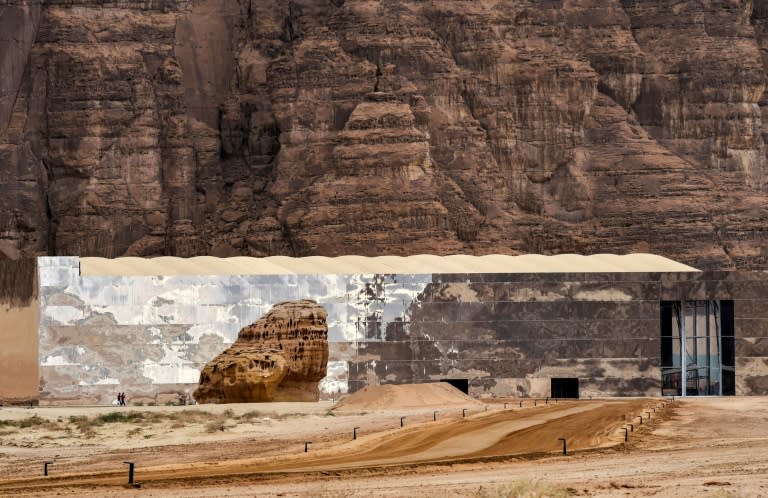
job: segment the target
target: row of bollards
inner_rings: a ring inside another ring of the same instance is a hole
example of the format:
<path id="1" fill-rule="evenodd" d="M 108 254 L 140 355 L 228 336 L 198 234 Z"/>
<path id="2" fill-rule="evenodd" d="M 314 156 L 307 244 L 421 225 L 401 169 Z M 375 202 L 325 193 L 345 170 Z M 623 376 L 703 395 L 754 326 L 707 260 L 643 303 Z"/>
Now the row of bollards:
<path id="1" fill-rule="evenodd" d="M 650 421 L 652 417 L 652 413 L 656 414 L 656 408 L 661 408 L 666 407 L 666 405 L 670 400 L 666 399 L 662 402 L 661 406 L 651 407 L 651 411 L 645 411 L 645 420 Z M 625 433 L 624 436 L 624 441 L 627 442 L 628 438 L 629 432 L 634 432 L 634 424 L 628 422 L 623 429 Z M 639 419 L 639 425 L 643 425 L 644 421 L 643 415 L 639 415 L 634 418 Z M 674 396 L 672 396 L 672 401 L 674 401 Z"/>
<path id="2" fill-rule="evenodd" d="M 361 427 L 353 427 L 353 440 L 357 440 L 357 432 Z M 400 419 L 400 428 L 404 427 L 404 422 L 407 417 L 403 415 Z M 466 418 L 466 414 L 469 409 L 463 407 L 462 412 L 462 418 Z M 437 421 L 437 415 L 440 411 L 433 411 L 433 421 Z M 305 442 L 304 453 L 308 452 L 308 446 L 312 442 Z M 488 405 L 484 405 L 484 411 L 488 411 Z M 508 403 L 504 403 L 504 408 L 507 408 Z"/>
<path id="3" fill-rule="evenodd" d="M 140 484 L 135 482 L 135 462 L 131 461 L 124 461 L 123 463 L 129 465 L 128 474 L 128 484 L 132 486 L 137 488 L 141 486 Z M 55 463 L 51 461 L 45 461 L 44 464 L 44 476 L 49 476 L 49 467 Z"/>
<path id="4" fill-rule="evenodd" d="M 129 465 L 128 474 L 128 484 L 135 487 L 139 487 L 140 484 L 135 483 L 135 462 L 129 461 L 124 461 L 123 463 Z M 49 466 L 53 465 L 54 462 L 48 461 L 44 463 L 44 476 L 49 476 Z M 565 438 L 558 438 L 558 440 L 563 442 L 563 454 L 567 456 L 567 444 Z M 308 453 L 309 446 L 313 443 L 310 441 L 304 441 L 304 452 Z M 357 432 L 361 427 L 353 427 L 353 440 L 357 440 Z M 400 419 L 400 428 L 404 427 L 404 422 L 407 417 L 403 416 Z M 433 411 L 433 421 L 437 421 L 437 415 L 440 411 Z M 467 408 L 462 408 L 462 418 L 466 417 Z M 549 396 L 544 400 L 546 405 L 549 401 Z M 519 407 L 523 407 L 523 401 L 519 401 Z M 485 404 L 484 411 L 488 411 L 489 407 Z M 627 439 L 627 432 L 625 427 L 625 442 Z M 537 406 L 537 400 L 534 398 L 534 406 Z M 504 403 L 504 409 L 507 409 L 508 403 Z M 650 412 L 647 412 L 648 418 L 650 418 Z M 634 430 L 633 424 L 629 424 L 632 428 Z M 556 404 L 557 399 L 553 398 Z M 655 408 L 653 408 L 653 412 L 655 413 Z M 642 423 L 642 415 L 640 418 Z"/>

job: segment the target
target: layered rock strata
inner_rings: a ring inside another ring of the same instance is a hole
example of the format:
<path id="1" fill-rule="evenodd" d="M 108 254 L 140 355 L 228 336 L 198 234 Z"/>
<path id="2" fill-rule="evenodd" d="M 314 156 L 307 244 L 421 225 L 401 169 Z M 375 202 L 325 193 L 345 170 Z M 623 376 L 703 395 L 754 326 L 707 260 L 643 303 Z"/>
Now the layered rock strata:
<path id="1" fill-rule="evenodd" d="M 290 0 L 170 0 L 118 2 L 21 0 L 0 7 L 0 187 L 0 254 L 11 259 L 41 254 L 135 256 L 212 254 L 222 256 L 454 253 L 656 252 L 703 268 L 767 268 L 766 89 L 768 1 L 478 0 Z"/>
<path id="2" fill-rule="evenodd" d="M 193 396 L 198 403 L 227 403 L 285 401 L 319 401 L 318 383 L 326 374 L 328 354 L 326 311 L 311 299 L 279 303 L 255 323 L 241 330 L 235 343 L 208 363 L 201 373 L 199 385 Z"/>

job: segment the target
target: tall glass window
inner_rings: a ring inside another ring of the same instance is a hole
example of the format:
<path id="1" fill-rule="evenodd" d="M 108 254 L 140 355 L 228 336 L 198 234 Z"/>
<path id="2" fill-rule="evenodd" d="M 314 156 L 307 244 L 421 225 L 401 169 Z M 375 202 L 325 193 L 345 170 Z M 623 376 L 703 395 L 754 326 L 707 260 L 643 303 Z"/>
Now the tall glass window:
<path id="1" fill-rule="evenodd" d="M 733 394 L 735 377 L 733 363 L 733 306 L 731 301 L 697 300 L 698 301 L 661 302 L 661 361 L 662 395 L 723 395 Z"/>

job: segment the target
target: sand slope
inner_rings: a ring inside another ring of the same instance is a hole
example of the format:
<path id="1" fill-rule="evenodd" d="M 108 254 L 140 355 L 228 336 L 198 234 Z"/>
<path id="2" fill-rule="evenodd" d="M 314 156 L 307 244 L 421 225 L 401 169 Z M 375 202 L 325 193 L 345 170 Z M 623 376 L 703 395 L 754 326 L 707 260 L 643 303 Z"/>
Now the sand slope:
<path id="1" fill-rule="evenodd" d="M 395 409 L 401 409 L 444 406 L 459 406 L 466 407 L 482 405 L 479 401 L 465 394 L 449 384 L 444 382 L 420 384 L 387 385 L 366 387 L 344 398 L 334 405 L 333 410 L 342 411 L 347 411 Z"/>

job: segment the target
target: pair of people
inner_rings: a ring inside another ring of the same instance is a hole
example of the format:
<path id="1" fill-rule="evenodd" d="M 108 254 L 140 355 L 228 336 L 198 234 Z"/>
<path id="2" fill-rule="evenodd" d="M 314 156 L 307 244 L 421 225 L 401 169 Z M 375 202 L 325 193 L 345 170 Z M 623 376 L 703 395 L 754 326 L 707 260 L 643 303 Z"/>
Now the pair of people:
<path id="1" fill-rule="evenodd" d="M 117 395 L 118 406 L 126 406 L 125 399 L 125 394 L 126 393 L 122 392 Z"/>

